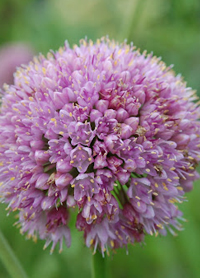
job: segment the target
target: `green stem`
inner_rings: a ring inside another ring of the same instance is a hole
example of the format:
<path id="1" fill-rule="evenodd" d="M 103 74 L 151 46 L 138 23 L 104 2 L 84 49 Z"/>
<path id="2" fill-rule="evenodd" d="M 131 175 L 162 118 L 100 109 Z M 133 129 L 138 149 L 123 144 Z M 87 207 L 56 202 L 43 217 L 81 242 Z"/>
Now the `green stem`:
<path id="1" fill-rule="evenodd" d="M 92 255 L 93 257 L 92 258 L 93 262 L 91 263 L 93 263 L 92 268 L 92 278 L 108 278 L 107 267 L 107 262 L 106 257 L 102 257 L 102 255 L 97 249 L 97 252 L 93 255 Z"/>
<path id="2" fill-rule="evenodd" d="M 123 23 L 122 30 L 120 36 L 120 40 L 128 39 L 127 40 L 127 41 L 129 44 L 131 40 L 132 41 L 134 32 L 136 34 L 138 24 L 139 24 L 140 19 L 144 5 L 146 1 L 144 0 L 137 0 L 137 2 L 135 5 L 135 1 L 130 2 L 132 3 L 131 10 L 129 14 L 125 20 L 124 25 Z"/>
<path id="3" fill-rule="evenodd" d="M 27 278 L 27 276 L 25 273 L 13 251 L 7 241 L 3 235 L 1 231 L 0 232 L 0 258 L 2 261 L 11 277 L 16 278 Z"/>

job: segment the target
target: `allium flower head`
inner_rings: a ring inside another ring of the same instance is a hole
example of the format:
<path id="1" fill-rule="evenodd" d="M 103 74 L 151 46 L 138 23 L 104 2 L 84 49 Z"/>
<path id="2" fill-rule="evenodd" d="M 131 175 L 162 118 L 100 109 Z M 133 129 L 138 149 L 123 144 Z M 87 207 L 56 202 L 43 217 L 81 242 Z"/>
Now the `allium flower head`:
<path id="1" fill-rule="evenodd" d="M 70 230 L 68 226 L 71 211 L 76 208 L 78 213 L 76 223 L 77 229 L 84 232 L 85 244 L 95 250 L 99 248 L 102 253 L 107 250 L 125 246 L 129 243 L 142 242 L 146 234 L 166 234 L 167 230 L 174 234 L 176 229 L 181 230 L 180 222 L 182 214 L 176 205 L 185 199 L 185 192 L 191 190 L 193 182 L 199 177 L 195 169 L 200 159 L 200 125 L 198 121 L 200 114 L 195 94 L 177 75 L 158 58 L 140 52 L 125 43 L 120 45 L 107 39 L 101 39 L 94 43 L 83 40 L 71 49 L 67 44 L 56 52 L 49 52 L 46 58 L 42 55 L 16 71 L 14 85 L 4 87 L 2 94 L 2 101 L 0 121 L 0 192 L 2 201 L 8 203 L 8 209 L 19 212 L 19 222 L 22 233 L 27 233 L 29 237 L 45 239 L 47 247 L 52 242 L 52 251 L 58 242 L 61 250 L 63 240 L 70 246 Z"/>

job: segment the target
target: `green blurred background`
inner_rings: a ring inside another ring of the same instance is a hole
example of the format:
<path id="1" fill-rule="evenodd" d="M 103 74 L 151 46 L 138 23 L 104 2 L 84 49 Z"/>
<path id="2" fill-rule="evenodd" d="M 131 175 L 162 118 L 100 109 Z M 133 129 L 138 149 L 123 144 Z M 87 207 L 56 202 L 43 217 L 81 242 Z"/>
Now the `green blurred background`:
<path id="1" fill-rule="evenodd" d="M 160 56 L 169 65 L 174 64 L 174 70 L 184 76 L 188 85 L 200 93 L 200 0 L 87 0 L 28 0 L 0 0 L 0 47 L 9 42 L 22 42 L 30 44 L 36 53 L 41 52 L 45 54 L 49 49 L 55 50 L 64 44 L 65 39 L 72 45 L 78 43 L 79 39 L 86 37 L 93 40 L 106 35 L 121 42 L 125 39 L 132 42 L 143 51 L 153 52 L 156 56 Z M 129 247 L 129 255 L 126 255 L 126 250 L 119 250 L 108 258 L 110 276 L 117 278 L 147 277 L 162 278 L 200 278 L 200 219 L 199 206 L 200 190 L 199 181 L 197 181 L 192 192 L 188 194 L 188 201 L 180 205 L 188 222 L 184 223 L 184 231 L 180 232 L 176 238 L 171 235 L 156 238 L 150 236 L 145 239 L 146 245 L 142 247 L 138 245 Z M 83 278 L 90 277 L 91 253 L 84 245 L 81 233 L 72 228 L 72 245 L 70 249 L 64 248 L 64 252 L 58 255 L 57 248 L 53 255 L 49 255 L 49 249 L 42 251 L 44 242 L 39 241 L 35 244 L 19 234 L 18 230 L 11 225 L 15 222 L 14 215 L 6 216 L 5 206 L 0 204 L 0 227 L 26 270 L 30 278 L 62 278 L 67 277 L 72 278 L 79 277 Z M 10 277 L 0 261 L 0 278 L 6 278 Z"/>

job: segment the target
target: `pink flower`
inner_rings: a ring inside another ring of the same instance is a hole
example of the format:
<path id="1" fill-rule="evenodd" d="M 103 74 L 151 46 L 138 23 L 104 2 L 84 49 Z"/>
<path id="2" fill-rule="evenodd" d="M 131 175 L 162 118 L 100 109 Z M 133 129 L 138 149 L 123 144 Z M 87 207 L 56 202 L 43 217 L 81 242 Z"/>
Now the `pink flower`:
<path id="1" fill-rule="evenodd" d="M 52 242 L 52 250 L 59 241 L 61 250 L 63 237 L 68 247 L 70 243 L 70 231 L 68 225 L 71 207 L 78 207 L 76 227 L 83 232 L 87 247 L 93 246 L 95 252 L 98 247 L 103 254 L 105 250 L 126 246 L 130 243 L 143 241 L 145 234 L 165 234 L 167 230 L 175 234 L 174 229 L 181 229 L 182 214 L 176 205 L 185 199 L 185 192 L 191 190 L 193 182 L 199 177 L 195 169 L 200 159 L 200 112 L 194 91 L 190 88 L 159 59 L 151 55 L 141 54 L 135 48 L 124 43 L 120 45 L 103 38 L 95 43 L 83 41 L 71 50 L 67 44 L 57 52 L 48 53 L 46 58 L 41 55 L 26 66 L 19 68 L 15 74 L 14 85 L 6 86 L 2 96 L 2 103 L 0 119 L 0 187 L 1 201 L 7 203 L 11 211 L 19 210 L 19 221 L 22 233 L 26 232 L 35 238 L 36 234 L 46 241 L 45 247 Z"/>
<path id="2" fill-rule="evenodd" d="M 33 51 L 30 46 L 23 43 L 11 43 L 1 46 L 0 51 L 0 59 L 1 63 L 0 68 L 0 87 L 2 87 L 4 83 L 11 84 L 13 83 L 13 74 L 19 65 L 28 63 L 33 56 Z"/>

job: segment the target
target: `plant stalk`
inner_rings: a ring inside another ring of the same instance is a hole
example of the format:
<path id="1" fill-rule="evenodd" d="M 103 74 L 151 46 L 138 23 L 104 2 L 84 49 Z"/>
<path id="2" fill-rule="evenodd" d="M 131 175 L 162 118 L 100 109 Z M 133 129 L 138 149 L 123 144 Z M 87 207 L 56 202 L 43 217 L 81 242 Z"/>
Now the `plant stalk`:
<path id="1" fill-rule="evenodd" d="M 0 230 L 0 258 L 2 262 L 7 270 L 11 277 L 16 278 L 27 278 L 27 276 L 21 265 L 18 260 L 10 246 L 4 236 Z"/>
<path id="2" fill-rule="evenodd" d="M 122 25 L 122 29 L 119 36 L 120 41 L 126 39 L 129 44 L 133 39 L 133 35 L 136 34 L 137 30 L 143 10 L 146 0 L 137 0 L 137 2 L 133 1 L 131 3 L 130 11 L 128 16 L 124 20 L 124 24 Z"/>
<path id="3" fill-rule="evenodd" d="M 107 258 L 102 256 L 102 254 L 97 250 L 95 254 L 93 255 L 92 256 L 92 278 L 108 278 L 107 267 Z"/>

